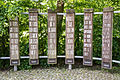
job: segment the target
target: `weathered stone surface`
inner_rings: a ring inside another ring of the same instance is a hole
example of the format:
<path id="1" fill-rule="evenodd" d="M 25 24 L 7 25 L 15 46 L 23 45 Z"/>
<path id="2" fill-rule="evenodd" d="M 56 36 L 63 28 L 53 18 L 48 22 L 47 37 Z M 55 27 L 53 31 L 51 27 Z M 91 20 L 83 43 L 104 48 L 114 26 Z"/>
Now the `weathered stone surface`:
<path id="1" fill-rule="evenodd" d="M 114 73 L 115 70 L 116 69 L 112 70 L 113 73 L 112 73 L 107 70 L 102 70 L 94 68 L 84 68 L 82 67 L 70 70 L 63 68 L 57 68 L 51 67 L 49 68 L 45 69 L 47 68 L 42 69 L 42 68 L 27 70 L 23 70 L 15 72 L 12 71 L 14 70 L 6 71 L 0 71 L 0 80 L 120 80 L 120 73 L 118 72 Z"/>
<path id="2" fill-rule="evenodd" d="M 109 8 L 104 8 L 103 11 L 103 21 L 102 36 L 102 68 L 104 68 L 111 69 L 112 67 L 112 36 L 113 32 L 112 34 L 113 24 L 113 8 L 111 7 L 107 7 Z"/>
<path id="3" fill-rule="evenodd" d="M 93 65 L 92 56 L 92 50 L 93 52 L 92 47 L 93 33 L 93 9 L 92 8 L 90 9 L 84 9 L 84 40 L 83 53 L 83 65 L 92 66 Z"/>
<path id="4" fill-rule="evenodd" d="M 38 51 L 38 13 L 37 9 L 29 9 L 29 57 L 30 55 L 29 64 L 31 65 L 35 65 L 39 64 Z"/>

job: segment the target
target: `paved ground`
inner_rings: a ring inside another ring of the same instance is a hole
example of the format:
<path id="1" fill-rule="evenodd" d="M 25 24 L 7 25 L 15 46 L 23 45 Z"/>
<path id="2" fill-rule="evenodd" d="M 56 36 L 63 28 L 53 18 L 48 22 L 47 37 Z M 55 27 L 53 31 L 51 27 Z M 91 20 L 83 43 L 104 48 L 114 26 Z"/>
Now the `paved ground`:
<path id="1" fill-rule="evenodd" d="M 16 72 L 13 71 L 13 69 L 11 69 L 7 71 L 8 70 L 4 71 L 0 71 L 0 80 L 120 80 L 120 70 L 119 68 L 110 70 L 105 70 L 100 68 L 100 66 L 96 67 L 75 67 L 74 69 L 70 70 L 67 69 L 67 67 L 61 67 L 63 68 L 56 67 L 42 68 L 38 68 L 38 67 L 33 69 L 27 70 L 20 70 Z"/>

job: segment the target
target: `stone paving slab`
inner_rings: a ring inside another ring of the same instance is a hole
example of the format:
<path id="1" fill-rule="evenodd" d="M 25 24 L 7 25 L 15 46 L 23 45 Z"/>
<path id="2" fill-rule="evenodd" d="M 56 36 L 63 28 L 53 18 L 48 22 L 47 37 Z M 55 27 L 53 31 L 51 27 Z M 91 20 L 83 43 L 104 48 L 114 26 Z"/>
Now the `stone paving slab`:
<path id="1" fill-rule="evenodd" d="M 87 67 L 83 68 L 75 68 L 71 70 L 66 69 L 66 68 L 51 67 L 49 68 L 38 68 L 27 70 L 20 70 L 16 72 L 12 71 L 14 70 L 12 69 L 8 71 L 0 71 L 0 80 L 120 80 L 120 73 L 118 72 L 111 71 L 111 72 L 107 70 L 101 69 L 96 69 L 92 68 L 92 69 Z"/>

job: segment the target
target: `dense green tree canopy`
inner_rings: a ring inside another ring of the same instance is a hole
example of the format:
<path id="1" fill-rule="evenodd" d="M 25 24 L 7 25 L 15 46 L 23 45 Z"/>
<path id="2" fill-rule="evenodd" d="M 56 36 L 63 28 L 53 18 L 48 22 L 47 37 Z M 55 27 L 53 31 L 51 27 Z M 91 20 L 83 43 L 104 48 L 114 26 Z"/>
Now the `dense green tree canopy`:
<path id="1" fill-rule="evenodd" d="M 29 26 L 28 19 L 28 15 L 22 14 L 20 13 L 24 12 L 28 12 L 28 9 L 31 8 L 36 8 L 40 11 L 39 12 L 43 13 L 47 12 L 47 9 L 53 9 L 53 10 L 57 9 L 57 0 L 39 0 L 35 1 L 29 0 L 17 0 L 11 1 L 1 0 L 0 3 L 0 57 L 10 56 L 9 55 L 9 19 L 14 17 L 17 16 L 19 17 L 19 24 L 20 34 L 19 32 L 20 40 L 20 55 L 23 56 L 28 56 L 29 52 L 29 36 L 28 32 Z M 104 7 L 110 7 L 108 6 L 114 7 L 114 11 L 119 11 L 120 9 L 120 0 L 64 0 L 64 11 L 62 12 L 66 12 L 66 9 L 75 9 L 75 12 L 78 13 L 83 13 L 85 8 L 94 8 L 94 12 L 102 12 Z M 101 57 L 102 37 L 102 16 L 101 14 L 99 15 L 94 15 L 93 24 L 94 29 L 93 34 L 93 56 L 96 57 Z M 38 19 L 39 21 L 39 44 L 39 55 L 47 55 L 47 15 L 39 15 Z M 83 53 L 83 20 L 84 16 L 75 16 L 75 55 L 82 55 Z M 120 60 L 120 18 L 120 13 L 116 14 L 114 14 L 113 33 L 113 59 L 118 60 Z M 62 22 L 61 31 L 59 37 L 58 51 L 58 55 L 64 55 L 65 53 L 65 17 L 64 15 Z M 0 60 L 0 68 L 3 68 L 3 66 L 9 67 L 9 61 L 7 60 Z M 28 62 L 29 61 L 25 60 L 21 62 L 21 66 L 20 69 L 23 68 L 28 68 L 32 67 L 28 65 Z M 43 64 L 44 62 L 45 61 L 41 61 L 41 64 Z M 96 63 L 100 64 L 101 63 L 96 61 Z"/>

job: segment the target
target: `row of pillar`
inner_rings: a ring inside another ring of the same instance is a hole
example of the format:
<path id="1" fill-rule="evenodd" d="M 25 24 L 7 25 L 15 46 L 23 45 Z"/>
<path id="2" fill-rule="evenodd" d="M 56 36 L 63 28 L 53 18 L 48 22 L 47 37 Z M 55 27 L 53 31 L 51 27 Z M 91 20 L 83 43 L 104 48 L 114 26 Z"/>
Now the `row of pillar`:
<path id="1" fill-rule="evenodd" d="M 103 19 L 102 38 L 102 68 L 112 69 L 112 36 L 113 18 L 113 7 L 103 8 Z M 97 27 L 98 26 L 93 26 L 93 16 L 94 10 L 92 9 L 84 9 L 84 36 L 83 55 L 83 65 L 90 66 L 94 65 L 93 64 L 92 56 L 93 52 L 93 48 L 92 44 L 93 38 L 93 27 Z M 39 64 L 38 47 L 38 13 L 37 9 L 29 9 L 29 64 L 32 65 L 37 65 Z M 75 27 L 78 27 L 76 26 L 75 25 L 75 13 L 74 9 L 67 9 L 66 12 L 66 35 L 65 48 L 65 52 L 66 56 L 65 61 L 66 64 L 69 64 L 69 69 L 71 69 L 73 67 L 70 65 L 74 64 L 74 39 Z M 48 64 L 57 64 L 57 12 L 49 9 L 48 12 Z M 16 19 L 10 19 L 9 23 L 10 25 L 9 32 L 10 30 L 10 65 L 14 65 L 15 66 L 20 65 L 19 46 L 19 26 L 18 17 L 14 18 Z"/>

